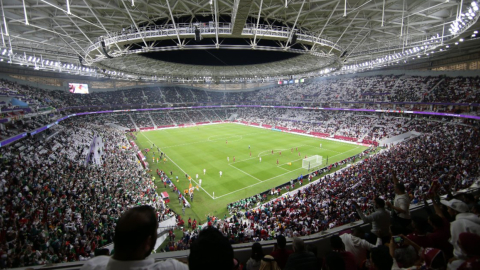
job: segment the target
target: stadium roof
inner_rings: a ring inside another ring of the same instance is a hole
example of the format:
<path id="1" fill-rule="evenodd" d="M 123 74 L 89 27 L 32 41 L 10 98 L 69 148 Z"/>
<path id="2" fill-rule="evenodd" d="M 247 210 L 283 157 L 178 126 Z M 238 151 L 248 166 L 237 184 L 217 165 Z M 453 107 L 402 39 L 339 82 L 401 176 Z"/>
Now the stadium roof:
<path id="1" fill-rule="evenodd" d="M 100 77 L 107 76 L 122 78 L 155 80 L 238 81 L 250 79 L 273 80 L 293 76 L 297 77 L 316 76 L 331 72 L 354 72 L 361 69 L 404 63 L 414 58 L 429 56 L 433 53 L 445 52 L 456 43 L 475 38 L 476 23 L 480 13 L 476 1 L 460 0 L 236 0 L 111 0 L 1 0 L 2 16 L 1 30 L 2 40 L 1 60 L 47 70 L 75 73 Z"/>

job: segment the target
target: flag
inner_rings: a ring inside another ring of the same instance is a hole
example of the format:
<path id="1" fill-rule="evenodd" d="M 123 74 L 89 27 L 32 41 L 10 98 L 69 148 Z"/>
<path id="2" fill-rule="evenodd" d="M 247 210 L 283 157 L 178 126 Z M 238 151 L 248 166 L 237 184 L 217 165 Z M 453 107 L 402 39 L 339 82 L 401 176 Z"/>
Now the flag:
<path id="1" fill-rule="evenodd" d="M 310 170 L 310 161 L 309 163 L 308 170 Z"/>

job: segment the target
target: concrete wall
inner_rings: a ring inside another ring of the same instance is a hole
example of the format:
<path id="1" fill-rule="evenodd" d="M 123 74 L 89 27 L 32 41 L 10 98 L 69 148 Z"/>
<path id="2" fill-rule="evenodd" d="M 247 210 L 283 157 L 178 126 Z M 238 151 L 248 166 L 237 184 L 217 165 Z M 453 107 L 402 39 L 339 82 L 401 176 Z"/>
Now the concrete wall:
<path id="1" fill-rule="evenodd" d="M 416 137 L 421 135 L 421 133 L 413 131 L 408 131 L 410 132 L 405 133 L 392 137 L 381 140 L 379 143 L 380 146 L 384 146 L 388 144 L 397 144 L 403 141 L 408 138 L 412 137 Z"/>

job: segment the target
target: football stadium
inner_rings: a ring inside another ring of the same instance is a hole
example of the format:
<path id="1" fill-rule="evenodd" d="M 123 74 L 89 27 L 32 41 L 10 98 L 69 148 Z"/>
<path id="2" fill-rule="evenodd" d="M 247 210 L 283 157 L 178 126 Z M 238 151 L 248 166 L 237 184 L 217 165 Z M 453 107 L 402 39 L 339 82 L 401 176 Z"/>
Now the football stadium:
<path id="1" fill-rule="evenodd" d="M 479 0 L 163 0 L 67 1 L 39 0 L 0 0 L 0 165 L 0 269 L 441 269 L 480 269 L 480 256 L 477 246 L 480 241 L 480 76 Z"/>

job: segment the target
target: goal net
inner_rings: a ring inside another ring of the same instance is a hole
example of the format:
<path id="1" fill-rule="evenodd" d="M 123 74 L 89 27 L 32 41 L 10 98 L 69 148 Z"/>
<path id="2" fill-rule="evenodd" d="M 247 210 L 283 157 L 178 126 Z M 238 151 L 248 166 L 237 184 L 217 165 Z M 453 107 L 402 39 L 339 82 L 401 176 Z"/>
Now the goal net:
<path id="1" fill-rule="evenodd" d="M 322 165 L 322 156 L 317 155 L 313 155 L 315 156 L 308 157 L 302 160 L 302 168 L 305 169 L 309 170 Z"/>

